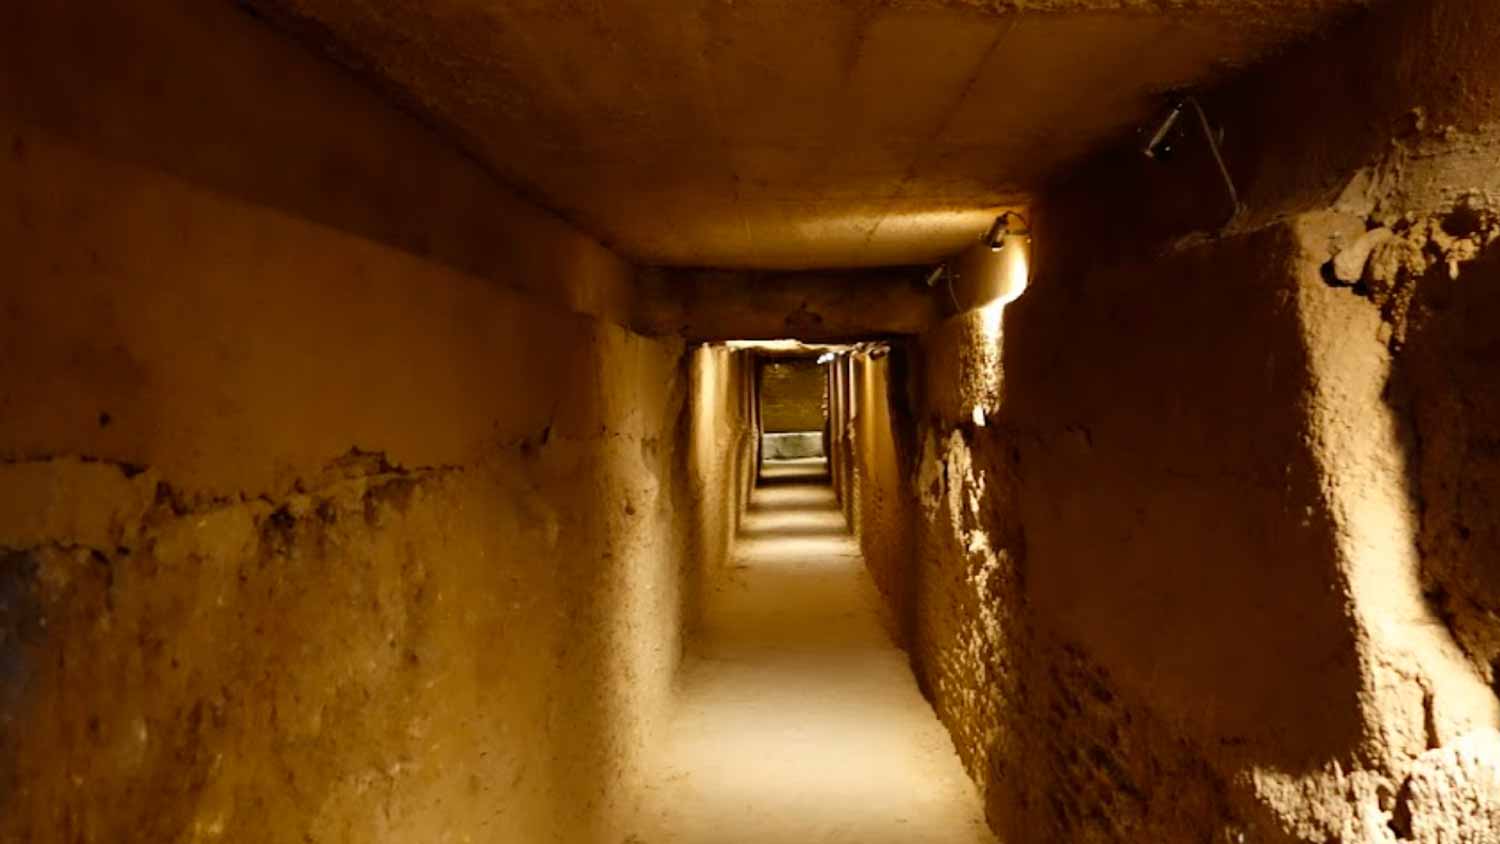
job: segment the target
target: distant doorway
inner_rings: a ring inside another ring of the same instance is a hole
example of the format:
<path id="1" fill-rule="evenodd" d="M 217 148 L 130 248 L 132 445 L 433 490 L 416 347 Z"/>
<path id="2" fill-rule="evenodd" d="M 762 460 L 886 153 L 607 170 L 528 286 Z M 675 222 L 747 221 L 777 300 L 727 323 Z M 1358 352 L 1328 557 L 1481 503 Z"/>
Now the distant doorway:
<path id="1" fill-rule="evenodd" d="M 762 457 L 766 460 L 787 460 L 825 457 L 825 437 L 827 422 L 827 380 L 825 368 L 812 357 L 787 357 L 761 361 L 758 373 L 762 428 Z"/>

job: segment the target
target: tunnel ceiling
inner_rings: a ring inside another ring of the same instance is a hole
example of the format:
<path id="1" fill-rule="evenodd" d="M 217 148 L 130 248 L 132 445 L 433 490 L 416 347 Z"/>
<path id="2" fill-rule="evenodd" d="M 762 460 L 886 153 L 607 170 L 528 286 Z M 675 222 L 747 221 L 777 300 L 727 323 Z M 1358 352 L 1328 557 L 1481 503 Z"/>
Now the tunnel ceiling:
<path id="1" fill-rule="evenodd" d="M 1328 23 L 1365 0 L 748 0 L 241 0 L 356 69 L 457 140 L 509 182 L 635 260 L 654 264 L 773 268 L 845 267 L 924 263 L 955 251 L 977 237 L 997 208 L 1022 204 L 1059 168 L 1150 119 L 1165 90 L 1208 82 Z"/>

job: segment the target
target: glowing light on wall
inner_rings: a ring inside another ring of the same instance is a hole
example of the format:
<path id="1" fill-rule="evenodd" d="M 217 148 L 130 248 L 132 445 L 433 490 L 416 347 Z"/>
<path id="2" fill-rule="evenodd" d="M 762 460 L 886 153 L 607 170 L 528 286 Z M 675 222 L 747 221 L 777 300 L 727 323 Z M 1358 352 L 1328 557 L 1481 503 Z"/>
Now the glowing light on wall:
<path id="1" fill-rule="evenodd" d="M 1023 296 L 1029 281 L 1029 263 L 1027 251 L 1030 239 L 1022 236 L 1012 236 L 1006 240 L 1004 247 L 1000 254 L 1003 260 L 998 270 L 1000 277 L 995 289 L 1001 291 L 998 297 L 978 308 L 981 328 L 988 340 L 998 342 L 1001 332 L 1003 313 L 1006 305 Z"/>
<path id="2" fill-rule="evenodd" d="M 975 309 L 976 347 L 965 364 L 974 367 L 976 377 L 971 381 L 977 388 L 972 397 L 972 418 L 975 428 L 985 428 L 1001 405 L 1003 389 L 1002 338 L 1005 308 L 1024 294 L 1029 282 L 1029 236 L 1018 234 L 1005 237 L 1002 248 L 994 254 L 996 260 L 987 266 L 989 299 Z"/>
<path id="3" fill-rule="evenodd" d="M 1009 239 L 1002 254 L 1005 260 L 1002 272 L 1006 275 L 1005 291 L 996 302 L 1002 306 L 1019 298 L 1025 291 L 1029 282 L 1029 237 L 1016 236 Z"/>

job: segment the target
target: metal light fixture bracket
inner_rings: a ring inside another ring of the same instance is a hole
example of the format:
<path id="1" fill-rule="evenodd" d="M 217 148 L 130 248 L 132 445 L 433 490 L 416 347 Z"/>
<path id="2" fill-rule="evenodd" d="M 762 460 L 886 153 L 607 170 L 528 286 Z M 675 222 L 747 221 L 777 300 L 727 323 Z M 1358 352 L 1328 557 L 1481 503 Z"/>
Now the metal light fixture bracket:
<path id="1" fill-rule="evenodd" d="M 1013 211 L 1006 211 L 997 217 L 983 238 L 983 242 L 993 251 L 999 251 L 1004 248 L 1006 236 L 1030 236 L 1029 224 L 1021 214 Z M 1013 227 L 1012 220 L 1019 222 L 1019 227 Z"/>
<path id="2" fill-rule="evenodd" d="M 1159 161 L 1164 160 L 1172 154 L 1171 134 L 1186 107 L 1191 107 L 1195 113 L 1225 186 L 1233 210 L 1224 227 L 1234 222 L 1243 210 L 1239 195 L 1220 148 L 1220 140 L 1215 134 L 1204 109 L 1197 97 L 1190 95 L 1180 95 L 1172 100 L 1170 109 L 1143 149 L 1145 156 Z"/>

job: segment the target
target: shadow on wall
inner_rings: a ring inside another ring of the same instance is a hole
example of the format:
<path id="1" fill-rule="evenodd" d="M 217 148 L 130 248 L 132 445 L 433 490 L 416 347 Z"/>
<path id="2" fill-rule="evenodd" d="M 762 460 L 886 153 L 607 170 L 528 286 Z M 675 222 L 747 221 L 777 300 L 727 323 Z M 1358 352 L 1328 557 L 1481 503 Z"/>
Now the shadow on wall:
<path id="1" fill-rule="evenodd" d="M 1396 319 L 1397 354 L 1387 399 L 1408 426 L 1412 487 L 1421 502 L 1420 540 L 1423 589 L 1477 669 L 1494 685 L 1500 678 L 1500 628 L 1494 621 L 1500 613 L 1500 569 L 1493 564 L 1500 555 L 1500 344 L 1494 329 L 1500 322 L 1500 247 L 1490 246 L 1479 260 L 1464 265 L 1456 278 L 1440 263 L 1420 278 L 1376 297 Z"/>
<path id="2" fill-rule="evenodd" d="M 1332 525 L 1321 500 L 1319 470 L 1303 434 L 1308 364 L 1294 309 L 1286 307 L 1297 245 L 1281 232 L 1269 232 L 1222 243 L 1213 250 L 1190 250 L 1149 265 L 1119 266 L 1040 286 L 1007 312 L 1004 424 L 1019 453 L 1022 519 L 1031 566 L 1026 577 L 1034 612 L 1065 641 L 1077 641 L 1120 683 L 1215 754 L 1288 772 L 1309 769 L 1352 753 L 1360 738 L 1358 664 Z"/>
<path id="3" fill-rule="evenodd" d="M 982 312 L 963 313 L 921 338 L 917 435 L 921 456 L 912 475 L 920 509 L 913 564 L 882 580 L 915 600 L 913 655 L 920 677 L 985 797 L 998 834 L 1026 841 L 1040 830 L 1063 841 L 1103 834 L 1124 840 L 1201 840 L 1205 830 L 1247 835 L 1258 827 L 1229 780 L 1235 772 L 1268 771 L 1291 779 L 1357 759 L 1364 741 L 1360 663 L 1335 527 L 1322 496 L 1322 475 L 1305 436 L 1308 359 L 1295 306 L 1294 241 L 1273 232 L 1183 252 L 1151 265 L 1115 265 L 1083 277 L 1042 283 L 1006 309 L 1003 333 Z M 855 424 L 853 496 L 867 508 L 891 482 L 874 482 L 867 432 Z M 866 546 L 884 530 L 866 514 L 860 521 Z"/>
<path id="4" fill-rule="evenodd" d="M 12 712 L 26 691 L 30 676 L 25 651 L 38 639 L 45 624 L 43 608 L 39 605 L 33 586 L 42 565 L 33 552 L 0 549 L 0 631 L 6 631 L 0 638 L 0 712 Z M 14 783 L 0 781 L 8 793 Z M 13 748 L 0 745 L 0 752 L 11 753 Z"/>
<path id="5" fill-rule="evenodd" d="M 689 512 L 695 565 L 688 568 L 686 619 L 691 627 L 698 624 L 710 575 L 729 564 L 736 533 L 756 479 L 759 456 L 753 356 L 749 352 L 732 350 L 722 345 L 702 345 L 693 350 L 686 359 L 691 391 L 687 430 L 679 432 L 680 440 L 689 443 L 684 474 L 691 479 L 683 512 Z"/>
<path id="6" fill-rule="evenodd" d="M 622 320 L 629 310 L 630 275 L 613 254 L 554 215 L 529 206 L 479 164 L 323 56 L 288 38 L 250 10 L 252 3 L 169 0 L 144 5 L 116 0 L 100 0 L 85 7 L 16 3 L 0 7 L 0 32 L 6 35 L 0 67 L 0 103 L 19 120 L 127 163 L 172 176 L 221 195 L 352 234 L 507 286 L 522 287 L 539 297 L 584 313 Z"/>

